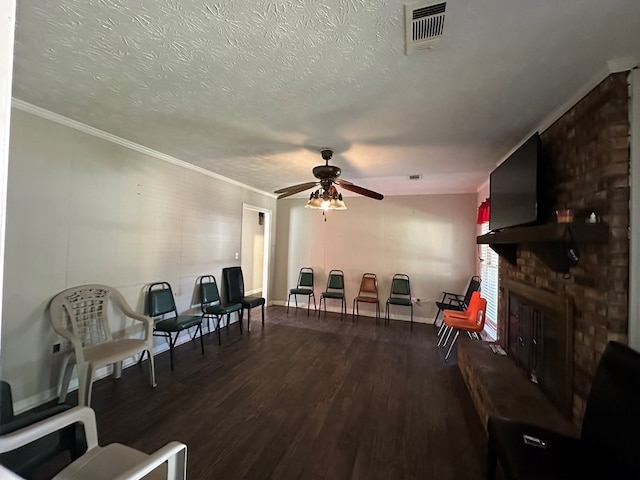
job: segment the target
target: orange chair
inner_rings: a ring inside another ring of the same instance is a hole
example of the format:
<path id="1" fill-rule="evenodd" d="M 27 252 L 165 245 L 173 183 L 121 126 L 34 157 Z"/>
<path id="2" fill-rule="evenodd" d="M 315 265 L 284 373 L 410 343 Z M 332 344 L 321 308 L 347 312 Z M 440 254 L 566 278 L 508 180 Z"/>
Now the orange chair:
<path id="1" fill-rule="evenodd" d="M 469 307 L 466 312 L 445 312 L 444 319 L 445 324 L 451 329 L 443 345 L 445 345 L 452 331 L 456 329 L 456 333 L 453 339 L 445 357 L 445 362 L 447 361 L 454 345 L 459 335 L 460 331 L 466 331 L 470 337 L 480 339 L 479 334 L 483 331 L 486 317 L 486 309 L 487 301 L 478 295 L 472 298 Z"/>
<path id="2" fill-rule="evenodd" d="M 454 319 L 467 319 L 472 309 L 477 308 L 477 303 L 480 299 L 480 295 L 479 291 L 475 291 L 471 295 L 467 309 L 463 311 L 445 310 L 444 314 L 449 316 L 450 322 Z M 451 326 L 444 322 L 444 317 L 443 315 L 442 331 L 437 333 L 440 338 L 437 345 L 438 347 L 446 345 L 453 330 Z"/>
<path id="3" fill-rule="evenodd" d="M 380 316 L 380 306 L 378 294 L 378 284 L 376 275 L 372 273 L 364 273 L 362 277 L 358 296 L 353 299 L 352 322 L 359 315 L 359 311 L 358 307 L 360 302 L 368 303 L 376 305 L 376 324 L 378 323 Z"/>

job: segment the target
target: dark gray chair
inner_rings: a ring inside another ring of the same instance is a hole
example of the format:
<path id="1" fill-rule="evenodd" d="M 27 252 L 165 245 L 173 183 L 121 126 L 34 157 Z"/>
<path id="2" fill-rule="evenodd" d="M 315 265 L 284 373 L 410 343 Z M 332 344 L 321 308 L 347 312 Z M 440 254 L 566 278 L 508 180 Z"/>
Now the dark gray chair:
<path id="1" fill-rule="evenodd" d="M 340 313 L 342 322 L 344 314 L 345 316 L 347 312 L 347 307 L 344 282 L 344 275 L 343 271 L 334 269 L 329 272 L 326 290 L 321 293 L 319 303 L 318 318 L 322 309 L 322 305 L 324 300 L 324 311 L 326 316 L 326 298 L 341 300 L 341 309 Z"/>
<path id="2" fill-rule="evenodd" d="M 290 298 L 293 294 L 295 300 L 296 312 L 298 307 L 297 300 L 297 295 L 303 295 L 308 297 L 308 301 L 307 305 L 308 317 L 310 313 L 310 302 L 312 297 L 314 301 L 314 311 L 318 310 L 317 309 L 314 290 L 314 273 L 312 267 L 304 267 L 300 270 L 296 288 L 290 289 L 287 302 L 287 314 L 289 311 Z"/>
<path id="3" fill-rule="evenodd" d="M 487 480 L 495 480 L 498 460 L 507 479 L 529 480 L 548 479 L 580 479 L 593 478 L 612 480 L 640 479 L 640 354 L 626 346 L 616 342 L 609 342 L 598 366 L 587 402 L 580 438 L 569 437 L 534 425 L 500 417 L 490 417 L 488 421 L 488 441 Z"/>
<path id="4" fill-rule="evenodd" d="M 179 315 L 178 312 L 171 287 L 168 282 L 158 282 L 150 285 L 148 292 L 148 306 L 149 316 L 154 319 L 154 330 L 153 335 L 167 338 L 169 345 L 171 370 L 174 370 L 174 347 L 181 332 L 196 326 L 193 341 L 199 332 L 202 354 L 204 356 L 204 344 L 202 336 L 202 331 L 203 315 Z"/>
<path id="5" fill-rule="evenodd" d="M 225 289 L 225 298 L 227 304 L 241 303 L 243 309 L 247 309 L 247 322 L 248 320 L 247 330 L 250 331 L 251 327 L 250 321 L 251 319 L 251 309 L 261 306 L 262 320 L 262 324 L 264 327 L 264 316 L 265 298 L 254 296 L 245 296 L 245 292 L 243 274 L 240 266 L 224 268 L 222 271 Z"/>
<path id="6" fill-rule="evenodd" d="M 220 296 L 215 277 L 212 275 L 205 275 L 199 278 L 201 308 L 203 315 L 203 319 L 207 319 L 207 325 L 209 325 L 209 320 L 213 318 L 218 337 L 218 344 L 221 345 L 221 336 L 220 332 L 222 319 L 226 317 L 226 325 L 229 326 L 231 313 L 237 312 L 240 331 L 242 335 L 242 312 L 243 308 L 241 303 L 226 304 L 221 302 Z"/>
<path id="7" fill-rule="evenodd" d="M 394 305 L 410 307 L 410 329 L 413 330 L 413 303 L 411 297 L 410 280 L 408 275 L 404 274 L 395 274 L 393 277 L 390 291 L 390 295 L 386 302 L 385 317 L 385 325 L 389 323 L 390 319 L 390 306 Z"/>

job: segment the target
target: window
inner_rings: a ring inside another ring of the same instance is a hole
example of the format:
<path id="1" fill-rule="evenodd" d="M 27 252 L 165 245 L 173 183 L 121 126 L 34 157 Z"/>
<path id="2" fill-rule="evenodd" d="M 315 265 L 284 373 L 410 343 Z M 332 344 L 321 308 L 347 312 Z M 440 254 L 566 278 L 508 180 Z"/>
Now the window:
<path id="1" fill-rule="evenodd" d="M 481 259 L 480 276 L 482 280 L 481 287 L 482 297 L 487 300 L 487 308 L 485 324 L 485 333 L 494 340 L 497 338 L 498 290 L 498 255 L 490 248 L 488 244 L 481 244 L 479 253 Z M 489 222 L 483 222 L 481 225 L 481 234 L 485 234 L 489 232 Z"/>

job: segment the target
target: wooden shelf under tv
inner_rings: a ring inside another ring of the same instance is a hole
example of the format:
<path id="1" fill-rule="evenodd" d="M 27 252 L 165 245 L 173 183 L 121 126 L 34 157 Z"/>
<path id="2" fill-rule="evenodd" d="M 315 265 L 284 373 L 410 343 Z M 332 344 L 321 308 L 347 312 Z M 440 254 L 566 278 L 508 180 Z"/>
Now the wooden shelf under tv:
<path id="1" fill-rule="evenodd" d="M 555 246 L 562 247 L 571 242 L 578 244 L 585 243 L 606 243 L 609 238 L 609 225 L 605 223 L 594 223 L 575 222 L 571 223 L 553 223 L 540 225 L 513 227 L 483 235 L 477 237 L 477 244 L 489 244 L 493 250 L 510 263 L 516 264 L 518 244 L 537 244 L 540 251 L 543 243 L 546 250 Z"/>

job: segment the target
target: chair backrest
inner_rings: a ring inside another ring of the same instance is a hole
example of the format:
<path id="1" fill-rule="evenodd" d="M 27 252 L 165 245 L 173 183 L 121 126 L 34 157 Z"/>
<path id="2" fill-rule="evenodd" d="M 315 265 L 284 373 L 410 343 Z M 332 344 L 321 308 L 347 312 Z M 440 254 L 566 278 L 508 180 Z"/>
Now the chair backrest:
<path id="1" fill-rule="evenodd" d="M 465 294 L 463 302 L 464 302 L 464 306 L 468 307 L 470 304 L 471 298 L 474 292 L 479 292 L 481 284 L 481 278 L 478 276 L 473 276 L 470 281 Z"/>
<path id="2" fill-rule="evenodd" d="M 342 270 L 333 269 L 329 273 L 327 283 L 327 291 L 331 290 L 335 291 L 336 290 L 344 291 L 344 275 Z"/>
<path id="3" fill-rule="evenodd" d="M 52 327 L 59 333 L 66 330 L 72 332 L 80 341 L 83 347 L 100 344 L 112 340 L 112 335 L 110 329 L 107 315 L 109 300 L 115 292 L 112 288 L 104 285 L 91 284 L 72 287 L 61 292 L 52 299 L 50 311 Z"/>
<path id="4" fill-rule="evenodd" d="M 404 274 L 395 274 L 392 279 L 390 294 L 391 297 L 396 297 L 400 296 L 405 297 L 411 297 L 410 282 L 408 275 Z"/>
<path id="5" fill-rule="evenodd" d="M 167 314 L 172 312 L 177 318 L 178 314 L 177 309 L 171 287 L 168 282 L 157 282 L 149 285 L 148 296 L 148 310 L 149 314 L 152 318 Z"/>
<path id="6" fill-rule="evenodd" d="M 475 320 L 475 326 L 474 330 L 478 333 L 483 332 L 486 318 L 487 299 L 483 298 L 478 296 L 479 299 L 474 306 L 472 313 Z"/>
<path id="7" fill-rule="evenodd" d="M 314 273 L 312 267 L 303 267 L 300 271 L 297 284 L 298 288 L 305 288 L 314 289 Z"/>
<path id="8" fill-rule="evenodd" d="M 587 402 L 582 425 L 581 439 L 587 448 L 587 452 L 591 452 L 607 466 L 607 478 L 640 478 L 640 403 L 640 353 L 618 342 L 610 341 L 601 358 L 595 375 Z"/>
<path id="9" fill-rule="evenodd" d="M 476 291 L 471 295 L 471 299 L 466 309 L 462 311 L 452 310 L 445 310 L 444 317 L 452 317 L 456 319 L 464 318 L 469 324 L 475 325 L 476 321 L 475 321 L 479 306 L 482 299 L 480 292 Z"/>
<path id="10" fill-rule="evenodd" d="M 245 296 L 244 281 L 241 267 L 236 266 L 234 267 L 228 267 L 223 269 L 222 272 L 224 281 L 226 301 L 228 303 L 234 303 L 234 300 L 242 298 Z"/>
<path id="11" fill-rule="evenodd" d="M 364 273 L 362 277 L 358 296 L 369 296 L 373 297 L 378 298 L 378 287 L 377 276 L 372 273 Z"/>
<path id="12" fill-rule="evenodd" d="M 200 278 L 199 282 L 200 284 L 200 294 L 201 308 L 204 309 L 208 305 L 215 304 L 220 302 L 220 298 L 219 291 L 215 277 L 212 275 L 205 275 Z"/>
<path id="13" fill-rule="evenodd" d="M 455 327 L 463 330 L 481 333 L 484 329 L 486 314 L 487 300 L 481 297 L 479 292 L 475 291 L 472 295 L 469 306 L 464 312 L 452 311 L 449 310 L 445 311 L 445 323 L 449 324 L 449 317 L 453 317 L 456 322 Z M 458 323 L 461 318 L 464 322 L 464 324 Z"/>
<path id="14" fill-rule="evenodd" d="M 476 291 L 472 293 L 470 300 L 465 311 L 470 313 L 475 310 L 477 310 L 479 302 L 482 300 L 481 295 L 479 291 Z"/>

